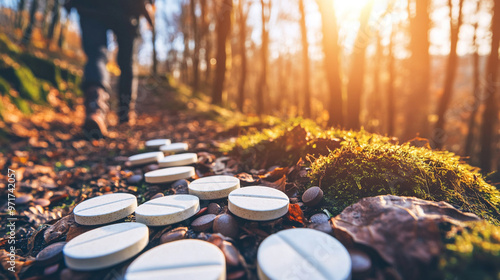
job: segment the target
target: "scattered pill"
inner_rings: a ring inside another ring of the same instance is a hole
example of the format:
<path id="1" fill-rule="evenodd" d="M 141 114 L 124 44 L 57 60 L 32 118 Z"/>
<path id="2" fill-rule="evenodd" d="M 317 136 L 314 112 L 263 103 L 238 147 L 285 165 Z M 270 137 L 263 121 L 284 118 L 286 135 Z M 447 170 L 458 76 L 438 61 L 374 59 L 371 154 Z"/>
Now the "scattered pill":
<path id="1" fill-rule="evenodd" d="M 82 234 L 76 237 L 67 243 L 63 250 L 66 265 L 71 269 L 83 271 L 96 270 L 112 266 L 133 257 L 144 249 L 148 243 L 149 239 L 149 232 L 148 227 L 140 223 L 121 223 L 100 227 Z"/>
<path id="2" fill-rule="evenodd" d="M 198 196 L 202 200 L 210 200 L 223 198 L 227 197 L 233 191 L 240 188 L 240 180 L 236 177 L 220 175 L 215 176 L 210 176 L 195 180 L 188 186 L 190 194 Z"/>
<path id="3" fill-rule="evenodd" d="M 156 163 L 164 157 L 164 154 L 161 152 L 147 152 L 149 153 L 145 153 L 134 155 L 129 157 L 128 160 L 132 166 L 139 165 L 149 164 L 152 163 Z"/>
<path id="4" fill-rule="evenodd" d="M 160 149 L 162 152 L 167 153 L 175 153 L 186 152 L 188 149 L 188 144 L 186 143 L 171 143 L 173 144 L 161 146 Z"/>
<path id="5" fill-rule="evenodd" d="M 145 145 L 150 148 L 158 148 L 165 145 L 169 145 L 171 144 L 171 140 L 169 139 L 153 139 L 145 142 Z"/>
<path id="6" fill-rule="evenodd" d="M 191 177 L 195 175 L 195 171 L 194 167 L 188 166 L 183 166 L 181 167 L 174 167 L 166 168 L 148 172 L 145 174 L 145 178 L 146 182 L 151 183 L 164 183 L 171 182 L 182 179 L 186 179 Z"/>
<path id="7" fill-rule="evenodd" d="M 212 228 L 216 215 L 212 214 L 207 214 L 197 218 L 191 223 L 191 227 L 192 227 L 194 231 L 200 232 L 209 230 Z"/>
<path id="8" fill-rule="evenodd" d="M 172 224 L 185 220 L 195 215 L 200 209 L 199 199 L 195 196 L 191 195 L 180 194 L 178 195 L 172 195 L 158 198 L 149 201 L 139 206 L 136 210 L 136 221 L 150 226 L 160 226 Z"/>
<path id="9" fill-rule="evenodd" d="M 185 154 L 180 154 L 168 156 L 165 157 L 159 161 L 159 166 L 162 167 L 169 167 L 182 166 L 194 164 L 198 162 L 198 158 L 196 153 L 183 153 Z"/>
<path id="10" fill-rule="evenodd" d="M 340 242 L 331 236 L 322 232 L 310 229 L 300 228 L 295 228 L 281 231 L 271 235 L 264 240 L 259 247 L 257 255 L 259 279 L 313 279 L 336 280 L 344 280 L 351 279 L 351 259 L 347 250 Z"/>
<path id="11" fill-rule="evenodd" d="M 206 241 L 196 240 L 181 240 L 167 243 L 156 247 L 140 255 L 135 261 L 131 263 L 126 272 L 125 277 L 126 280 L 144 279 L 172 279 L 195 280 L 203 279 L 204 280 L 222 280 L 226 279 L 226 266 L 224 256 L 220 249 L 216 246 Z"/>
<path id="12" fill-rule="evenodd" d="M 264 221 L 276 219 L 286 214 L 288 211 L 289 200 L 287 195 L 279 190 L 268 187 L 260 186 L 254 186 L 250 187 L 246 187 L 235 190 L 229 194 L 229 200 L 228 209 L 237 216 L 245 219 L 259 221 Z"/>
<path id="13" fill-rule="evenodd" d="M 76 206 L 73 211 L 75 220 L 78 224 L 85 225 L 99 225 L 108 223 L 122 219 L 133 213 L 137 207 L 137 200 L 134 195 L 125 193 L 114 193 L 100 196 L 85 200 Z"/>

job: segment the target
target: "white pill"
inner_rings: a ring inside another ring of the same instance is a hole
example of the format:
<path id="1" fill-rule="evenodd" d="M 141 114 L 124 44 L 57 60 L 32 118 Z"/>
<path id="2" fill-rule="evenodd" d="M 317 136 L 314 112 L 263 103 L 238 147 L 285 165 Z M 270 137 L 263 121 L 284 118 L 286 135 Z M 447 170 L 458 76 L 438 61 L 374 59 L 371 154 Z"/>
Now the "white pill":
<path id="1" fill-rule="evenodd" d="M 188 144 L 186 143 L 171 143 L 173 144 L 161 146 L 160 149 L 162 152 L 167 153 L 177 153 L 184 152 L 188 150 Z"/>
<path id="2" fill-rule="evenodd" d="M 159 161 L 159 166 L 162 167 L 171 167 L 188 165 L 197 163 L 198 162 L 198 158 L 196 153 L 183 153 L 185 154 L 180 154 L 167 156 L 163 158 L 163 159 Z"/>
<path id="3" fill-rule="evenodd" d="M 161 152 L 147 152 L 149 153 L 145 153 L 134 155 L 129 157 L 128 160 L 132 165 L 141 165 L 145 164 L 156 163 L 164 157 L 164 154 Z"/>
<path id="4" fill-rule="evenodd" d="M 191 195 L 180 194 L 178 195 L 173 195 L 157 198 L 149 201 L 139 206 L 135 211 L 136 221 L 150 226 L 159 226 L 173 224 L 187 219 L 195 215 L 200 209 L 200 205 L 198 197 Z"/>
<path id="5" fill-rule="evenodd" d="M 78 224 L 85 225 L 99 225 L 108 223 L 122 219 L 133 213 L 137 207 L 137 200 L 134 195 L 125 193 L 114 193 L 95 197 L 82 202 L 75 207 L 73 211 L 75 220 Z"/>
<path id="6" fill-rule="evenodd" d="M 71 269 L 85 271 L 106 268 L 122 262 L 134 256 L 143 250 L 149 242 L 149 232 L 148 227 L 142 224 L 129 222 L 110 225 L 98 228 L 84 233 L 69 241 L 65 246 L 63 250 L 66 265 Z"/>
<path id="7" fill-rule="evenodd" d="M 152 139 L 154 140 L 149 140 L 145 142 L 145 145 L 150 148 L 157 148 L 161 146 L 168 145 L 172 144 L 170 139 Z"/>
<path id="8" fill-rule="evenodd" d="M 258 265 L 258 273 L 259 279 L 263 280 L 274 279 L 278 280 L 285 279 L 293 279 L 344 280 L 351 279 L 351 260 L 348 251 L 338 240 L 327 234 L 317 230 L 302 228 L 295 228 L 281 231 L 268 237 L 260 244 L 257 255 Z"/>
<path id="9" fill-rule="evenodd" d="M 189 193 L 194 195 L 198 197 L 203 200 L 207 200 L 218 199 L 228 197 L 229 193 L 239 188 L 240 188 L 240 179 L 230 176 L 220 176 L 211 176 L 198 179 L 192 182 L 188 187 Z"/>
<path id="10" fill-rule="evenodd" d="M 152 279 L 172 279 L 195 280 L 222 280 L 226 279 L 225 259 L 221 250 L 216 246 L 208 242 L 199 240 L 190 239 L 188 240 L 181 240 L 167 243 L 156 247 L 140 255 L 135 261 L 131 263 L 126 272 L 125 277 L 126 280 Z"/>
<path id="11" fill-rule="evenodd" d="M 183 166 L 181 167 L 173 167 L 161 169 L 156 170 L 145 173 L 145 181 L 149 183 L 165 183 L 175 181 L 177 180 L 190 178 L 195 175 L 195 171 L 194 167 L 188 166 Z"/>
<path id="12" fill-rule="evenodd" d="M 246 187 L 237 189 L 231 192 L 228 197 L 229 204 L 228 205 L 229 210 L 234 214 L 242 218 L 250 220 L 263 221 L 276 219 L 284 215 L 288 212 L 289 199 L 287 195 L 279 190 L 268 187 L 260 186 L 254 186 L 250 187 Z"/>

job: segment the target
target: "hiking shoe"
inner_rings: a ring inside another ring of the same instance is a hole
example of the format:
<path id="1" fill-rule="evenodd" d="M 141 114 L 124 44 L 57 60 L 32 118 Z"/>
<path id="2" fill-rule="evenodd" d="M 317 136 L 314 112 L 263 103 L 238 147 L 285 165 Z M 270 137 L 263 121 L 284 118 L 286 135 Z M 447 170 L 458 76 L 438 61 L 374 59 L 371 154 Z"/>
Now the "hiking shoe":
<path id="1" fill-rule="evenodd" d="M 86 138 L 91 139 L 100 139 L 105 138 L 108 134 L 107 127 L 103 117 L 99 114 L 95 113 L 93 114 L 87 115 L 84 124 L 82 128 L 84 134 Z"/>

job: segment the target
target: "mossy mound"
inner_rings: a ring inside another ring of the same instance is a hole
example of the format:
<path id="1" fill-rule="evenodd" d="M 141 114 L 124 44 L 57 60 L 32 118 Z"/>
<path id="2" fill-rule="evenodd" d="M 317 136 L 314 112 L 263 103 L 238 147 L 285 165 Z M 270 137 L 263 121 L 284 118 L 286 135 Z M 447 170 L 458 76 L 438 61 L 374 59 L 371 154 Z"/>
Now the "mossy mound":
<path id="1" fill-rule="evenodd" d="M 21 98 L 31 101 L 38 102 L 42 100 L 42 86 L 40 82 L 33 74 L 30 69 L 18 63 L 6 55 L 0 55 L 0 75 L 4 80 L 9 81 L 13 88 L 15 88 L 19 93 Z"/>
<path id="2" fill-rule="evenodd" d="M 488 223 L 484 221 L 470 223 L 465 227 L 454 227 L 444 235 L 445 249 L 439 260 L 439 270 L 441 275 L 441 279 L 457 280 L 464 279 L 474 279 L 491 280 L 500 279 L 500 227 Z"/>
<path id="3" fill-rule="evenodd" d="M 308 156 L 313 156 L 326 155 L 332 150 L 339 148 L 341 143 L 345 141 L 370 144 L 385 143 L 389 143 L 394 140 L 387 137 L 370 133 L 363 131 L 356 132 L 337 129 L 324 130 L 311 120 L 297 118 L 282 122 L 278 122 L 271 118 L 272 124 L 267 128 L 261 129 L 267 124 L 261 124 L 252 128 L 248 129 L 246 135 L 242 135 L 231 141 L 224 142 L 221 146 L 221 151 L 228 154 L 239 157 L 244 165 L 251 168 L 266 168 L 274 165 L 289 166 L 296 164 L 299 159 Z"/>
<path id="4" fill-rule="evenodd" d="M 346 207 L 356 202 L 361 198 L 387 194 L 402 196 L 412 196 L 428 200 L 448 202 L 461 210 L 471 212 L 492 222 L 499 223 L 500 192 L 494 187 L 486 183 L 476 169 L 460 161 L 460 158 L 452 153 L 444 151 L 433 151 L 426 148 L 413 147 L 408 144 L 400 145 L 385 143 L 365 143 L 357 141 L 343 141 L 339 149 L 333 150 L 329 155 L 317 157 L 312 163 L 309 175 L 312 183 L 319 186 L 323 189 L 327 206 L 335 215 L 339 213 Z"/>
<path id="5" fill-rule="evenodd" d="M 63 81 L 61 75 L 61 68 L 55 64 L 53 60 L 45 59 L 37 56 L 30 53 L 23 53 L 18 56 L 18 60 L 25 65 L 29 66 L 30 69 L 34 75 L 38 78 L 49 82 L 55 87 L 59 89 L 61 88 L 61 82 Z"/>
<path id="6" fill-rule="evenodd" d="M 1 53 L 16 54 L 21 52 L 20 48 L 13 43 L 11 41 L 7 36 L 6 34 L 0 34 L 0 51 Z"/>

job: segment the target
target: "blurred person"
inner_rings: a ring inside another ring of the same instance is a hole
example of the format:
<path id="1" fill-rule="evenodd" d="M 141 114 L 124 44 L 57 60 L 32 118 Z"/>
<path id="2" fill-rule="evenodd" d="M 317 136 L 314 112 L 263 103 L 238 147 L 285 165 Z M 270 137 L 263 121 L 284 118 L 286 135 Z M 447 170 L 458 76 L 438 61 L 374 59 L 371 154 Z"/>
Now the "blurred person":
<path id="1" fill-rule="evenodd" d="M 82 46 L 87 58 L 82 86 L 85 98 L 86 117 L 82 129 L 85 136 L 92 139 L 106 137 L 108 132 L 107 127 L 106 116 L 109 109 L 110 75 L 106 67 L 108 62 L 107 31 L 111 30 L 115 35 L 118 46 L 117 63 L 121 73 L 118 86 L 118 116 L 120 124 L 124 123 L 135 124 L 135 104 L 138 84 L 135 67 L 137 54 L 139 31 L 139 21 L 141 16 L 145 17 L 151 27 L 154 28 L 153 19 L 148 8 L 153 4 L 153 0 L 66 0 L 65 7 L 68 11 L 72 8 L 77 8 L 80 19 Z"/>

